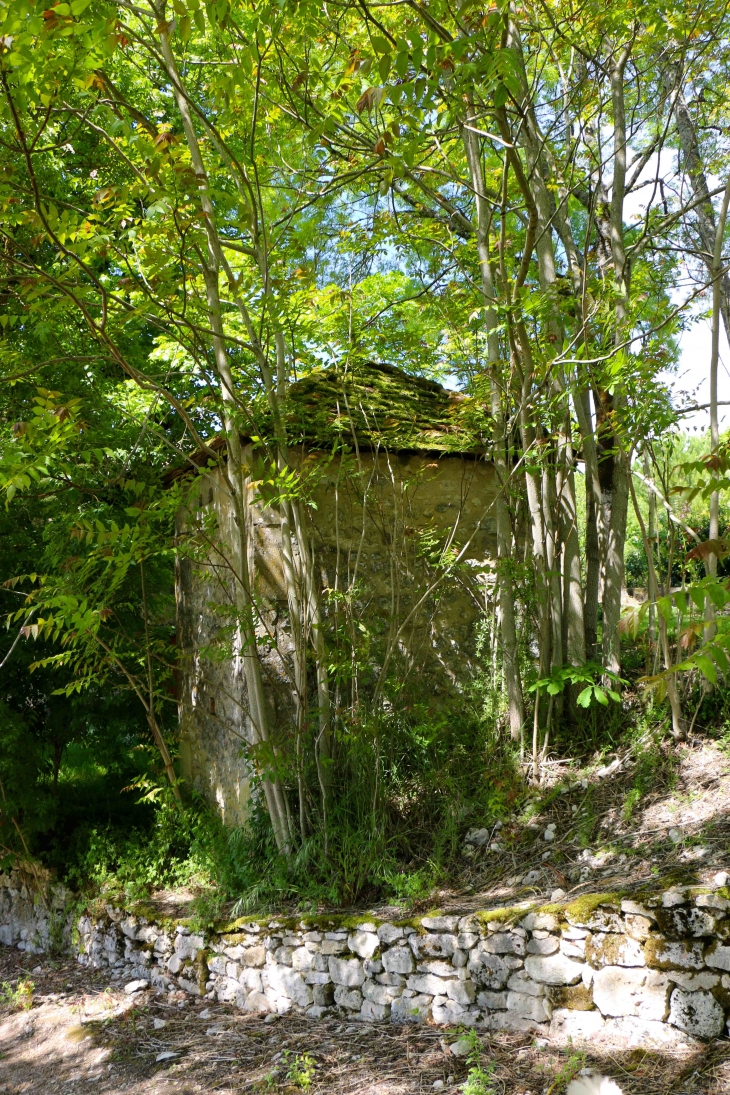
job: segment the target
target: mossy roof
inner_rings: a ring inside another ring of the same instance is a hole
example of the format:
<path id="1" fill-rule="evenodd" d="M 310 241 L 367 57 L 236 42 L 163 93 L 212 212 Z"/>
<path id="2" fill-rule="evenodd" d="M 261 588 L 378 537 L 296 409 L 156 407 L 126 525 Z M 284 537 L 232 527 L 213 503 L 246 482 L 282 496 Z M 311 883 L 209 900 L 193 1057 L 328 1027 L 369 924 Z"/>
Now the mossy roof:
<path id="1" fill-rule="evenodd" d="M 366 363 L 345 372 L 334 368 L 313 371 L 291 386 L 288 399 L 287 422 L 290 443 L 313 447 L 331 447 L 336 441 L 353 448 L 355 439 L 359 446 L 366 448 L 384 447 L 394 451 L 481 454 L 485 451 L 484 408 L 474 400 L 425 378 L 409 375 L 394 367 L 383 363 Z"/>

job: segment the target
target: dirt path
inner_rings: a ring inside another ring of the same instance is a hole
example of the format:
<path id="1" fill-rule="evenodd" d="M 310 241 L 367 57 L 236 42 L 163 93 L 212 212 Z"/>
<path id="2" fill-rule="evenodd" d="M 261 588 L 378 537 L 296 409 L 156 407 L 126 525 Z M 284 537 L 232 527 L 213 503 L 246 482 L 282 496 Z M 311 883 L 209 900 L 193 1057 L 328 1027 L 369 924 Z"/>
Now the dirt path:
<path id="1" fill-rule="evenodd" d="M 457 1033 L 438 1028 L 367 1024 L 347 1025 L 336 1020 L 314 1021 L 292 1016 L 266 1020 L 204 1001 L 164 1003 L 151 992 L 130 998 L 122 991 L 110 989 L 105 978 L 67 961 L 41 961 L 3 947 L 0 951 L 0 981 L 14 986 L 25 977 L 34 981 L 33 1006 L 26 1011 L 9 1004 L 0 1005 L 0 1092 L 4 1095 L 121 1095 L 122 1091 L 143 1095 L 246 1095 L 250 1093 L 332 1095 L 412 1095 L 438 1091 L 457 1095 L 468 1076 L 469 1064 L 450 1051 Z M 482 1065 L 490 1080 L 471 1089 L 470 1095 L 562 1095 L 567 1078 L 589 1065 L 616 1078 L 625 1095 L 726 1095 L 730 1090 L 730 1042 L 723 1039 L 677 1059 L 635 1051 L 601 1058 L 573 1050 L 559 1051 L 521 1035 L 482 1037 Z"/>

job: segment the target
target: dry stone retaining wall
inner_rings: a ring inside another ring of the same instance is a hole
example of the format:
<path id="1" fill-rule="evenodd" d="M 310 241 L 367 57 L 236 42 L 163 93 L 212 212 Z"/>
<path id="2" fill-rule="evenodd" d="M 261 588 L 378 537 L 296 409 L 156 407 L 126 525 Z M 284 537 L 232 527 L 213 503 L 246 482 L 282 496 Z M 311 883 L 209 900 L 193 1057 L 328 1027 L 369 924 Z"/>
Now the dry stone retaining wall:
<path id="1" fill-rule="evenodd" d="M 68 912 L 69 895 L 58 887 L 33 895 L 17 875 L 0 876 L 0 942 L 34 953 L 62 943 L 75 950 L 80 964 L 105 969 L 131 993 L 150 987 L 162 992 L 184 992 L 232 1003 L 246 1011 L 280 1013 L 298 1009 L 314 1019 L 334 1011 L 354 1020 L 433 1023 L 530 1032 L 560 1041 L 589 1039 L 594 1043 L 667 1047 L 688 1039 L 720 1037 L 730 1025 L 730 891 L 725 873 L 717 876 L 714 888 L 672 888 L 657 894 L 591 896 L 538 908 L 527 905 L 466 915 L 433 915 L 402 922 L 337 917 L 242 919 L 209 934 L 192 930 L 189 922 L 159 921 L 110 906 L 78 917 Z"/>

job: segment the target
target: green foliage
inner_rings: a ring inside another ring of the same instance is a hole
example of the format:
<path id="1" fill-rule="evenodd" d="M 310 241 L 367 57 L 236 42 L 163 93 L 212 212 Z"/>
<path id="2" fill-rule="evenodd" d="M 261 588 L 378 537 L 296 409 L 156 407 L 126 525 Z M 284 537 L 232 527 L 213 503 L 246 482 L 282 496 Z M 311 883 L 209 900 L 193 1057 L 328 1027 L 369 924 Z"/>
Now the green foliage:
<path id="1" fill-rule="evenodd" d="M 0 1005 L 6 1005 L 18 1010 L 31 1010 L 33 1004 L 34 982 L 28 978 L 23 978 L 14 983 L 4 982 L 0 985 Z"/>
<path id="2" fill-rule="evenodd" d="M 311 1090 L 316 1073 L 316 1064 L 313 1056 L 308 1052 L 293 1055 L 285 1050 L 283 1054 L 282 1063 L 286 1070 L 286 1079 L 297 1088 L 302 1091 L 307 1091 Z"/>
<path id="3" fill-rule="evenodd" d="M 460 1087 L 461 1095 L 494 1095 L 494 1066 L 490 1064 L 484 1067 L 482 1061 L 483 1049 L 481 1041 L 476 1031 L 472 1027 L 464 1037 L 469 1041 L 469 1047 L 466 1062 L 470 1067 L 465 1081 Z"/>

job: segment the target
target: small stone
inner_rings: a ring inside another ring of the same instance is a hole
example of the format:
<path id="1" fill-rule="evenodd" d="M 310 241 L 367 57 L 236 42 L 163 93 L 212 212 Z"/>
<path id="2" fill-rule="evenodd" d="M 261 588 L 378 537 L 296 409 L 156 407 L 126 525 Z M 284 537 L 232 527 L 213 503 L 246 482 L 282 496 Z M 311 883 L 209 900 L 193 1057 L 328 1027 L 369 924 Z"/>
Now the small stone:
<path id="1" fill-rule="evenodd" d="M 538 870 L 531 870 L 524 875 L 523 884 L 527 886 L 533 886 L 541 880 L 542 876 L 542 872 Z"/>
<path id="2" fill-rule="evenodd" d="M 445 1084 L 443 1080 L 439 1079 L 433 1081 L 432 1088 L 439 1091 L 444 1089 Z"/>
<path id="3" fill-rule="evenodd" d="M 543 834 L 543 840 L 546 842 L 550 842 L 554 841 L 555 837 L 555 830 L 550 828 L 546 828 Z"/>
<path id="4" fill-rule="evenodd" d="M 566 893 L 563 889 L 559 888 L 552 892 L 551 897 L 551 902 L 556 903 L 564 900 L 566 896 Z"/>
<path id="5" fill-rule="evenodd" d="M 124 987 L 124 991 L 127 995 L 131 995 L 149 988 L 149 980 L 139 979 L 128 982 Z"/>
<path id="6" fill-rule="evenodd" d="M 160 1030 L 166 1027 L 167 1021 L 163 1019 L 155 1017 L 153 1020 L 153 1028 L 156 1030 Z"/>
<path id="7" fill-rule="evenodd" d="M 180 1055 L 174 1051 L 163 1051 L 157 1055 L 155 1059 L 156 1063 L 158 1063 L 176 1058 Z"/>
<path id="8" fill-rule="evenodd" d="M 722 888 L 728 885 L 730 879 L 730 875 L 725 871 L 720 871 L 714 875 L 712 882 L 716 888 Z"/>
<path id="9" fill-rule="evenodd" d="M 449 1045 L 450 1052 L 457 1057 L 467 1057 L 471 1051 L 472 1045 L 472 1040 L 466 1037 L 462 1037 Z"/>
<path id="10" fill-rule="evenodd" d="M 680 830 L 676 828 L 671 828 L 668 832 L 668 838 L 672 843 L 677 844 L 681 842 L 683 838 L 682 834 Z"/>

